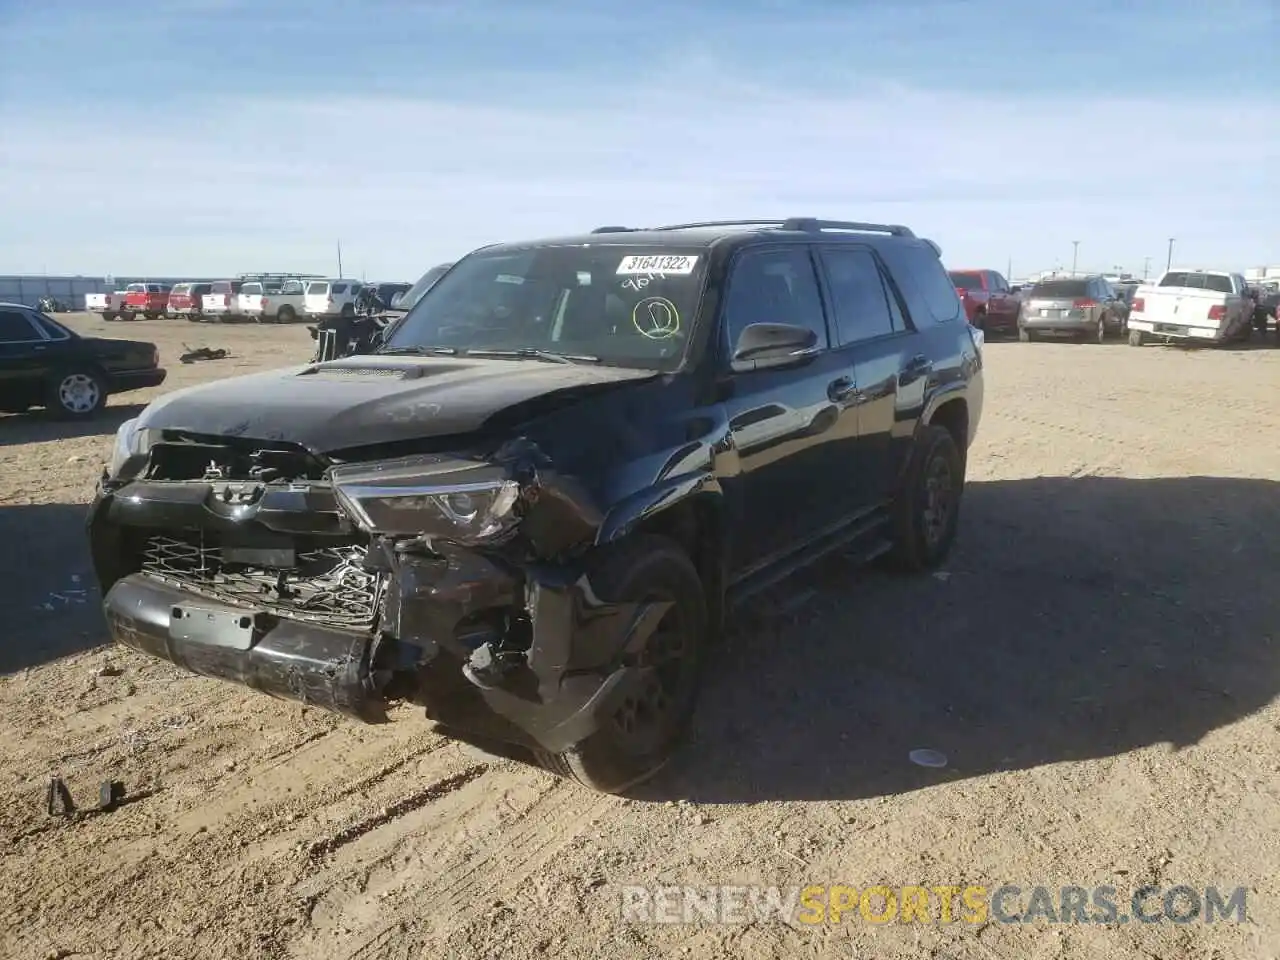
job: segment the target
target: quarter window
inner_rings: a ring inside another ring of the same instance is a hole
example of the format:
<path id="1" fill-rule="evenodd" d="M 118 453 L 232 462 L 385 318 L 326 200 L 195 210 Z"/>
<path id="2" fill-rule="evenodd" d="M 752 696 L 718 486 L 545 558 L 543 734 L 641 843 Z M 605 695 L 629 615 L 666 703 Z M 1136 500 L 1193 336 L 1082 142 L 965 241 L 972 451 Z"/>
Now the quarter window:
<path id="1" fill-rule="evenodd" d="M 27 342 L 42 339 L 25 314 L 14 310 L 0 309 L 0 342 Z"/>

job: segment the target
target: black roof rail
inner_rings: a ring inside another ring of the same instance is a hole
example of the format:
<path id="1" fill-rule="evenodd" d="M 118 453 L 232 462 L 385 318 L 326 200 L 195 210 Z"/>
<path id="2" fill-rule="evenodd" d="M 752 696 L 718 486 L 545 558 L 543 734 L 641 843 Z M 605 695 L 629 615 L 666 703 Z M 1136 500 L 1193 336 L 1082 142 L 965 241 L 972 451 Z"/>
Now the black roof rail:
<path id="1" fill-rule="evenodd" d="M 907 227 L 900 225 L 881 224 L 864 222 L 827 220 L 805 217 L 797 217 L 786 220 L 780 229 L 792 231 L 815 232 L 826 230 L 884 233 L 895 236 L 912 238 L 916 235 Z"/>
<path id="2" fill-rule="evenodd" d="M 740 219 L 738 220 L 723 220 L 683 223 L 650 228 L 650 230 L 659 231 L 734 226 L 780 226 L 786 221 L 774 219 L 759 220 L 749 219 Z"/>
<path id="3" fill-rule="evenodd" d="M 591 231 L 592 234 L 617 233 L 626 232 L 634 232 L 635 228 L 624 226 L 609 225 L 611 226 L 603 226 L 596 228 Z"/>

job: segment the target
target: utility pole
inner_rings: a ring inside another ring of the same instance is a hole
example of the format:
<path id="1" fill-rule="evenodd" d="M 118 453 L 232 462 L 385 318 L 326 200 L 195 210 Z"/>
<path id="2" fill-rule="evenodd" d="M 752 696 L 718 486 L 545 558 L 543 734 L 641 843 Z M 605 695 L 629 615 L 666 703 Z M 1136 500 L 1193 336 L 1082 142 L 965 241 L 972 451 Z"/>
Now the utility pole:
<path id="1" fill-rule="evenodd" d="M 1166 269 L 1167 273 L 1171 268 L 1172 258 L 1175 240 L 1176 238 L 1168 238 L 1168 251 Z"/>
<path id="2" fill-rule="evenodd" d="M 1151 259 L 1152 258 L 1148 256 L 1144 258 L 1143 278 L 1144 282 L 1148 279 L 1149 275 L 1149 270 Z"/>
<path id="3" fill-rule="evenodd" d="M 1073 277 L 1076 275 L 1077 269 L 1079 240 L 1072 240 L 1073 248 L 1073 252 L 1072 269 L 1071 273 Z"/>
<path id="4" fill-rule="evenodd" d="M 337 263 L 338 269 L 337 276 L 340 280 L 343 276 L 341 243 L 339 239 L 337 242 Z"/>
<path id="5" fill-rule="evenodd" d="M 1013 275 L 1012 268 L 1012 261 L 1010 256 L 1007 262 L 1007 268 L 1005 278 L 1007 280 L 1011 280 Z"/>

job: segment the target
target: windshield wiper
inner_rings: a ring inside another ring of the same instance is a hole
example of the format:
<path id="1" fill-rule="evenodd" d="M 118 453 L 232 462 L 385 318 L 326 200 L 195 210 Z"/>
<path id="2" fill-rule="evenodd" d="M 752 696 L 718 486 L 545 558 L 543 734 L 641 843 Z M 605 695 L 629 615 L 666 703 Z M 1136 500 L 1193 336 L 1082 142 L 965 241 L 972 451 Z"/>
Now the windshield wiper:
<path id="1" fill-rule="evenodd" d="M 511 350 L 487 349 L 473 349 L 467 351 L 467 355 L 484 357 L 505 358 L 527 358 L 559 363 L 602 363 L 600 356 L 565 354 L 533 348 L 520 348 Z"/>
<path id="2" fill-rule="evenodd" d="M 383 355 L 441 355 L 456 356 L 458 352 L 457 348 L 442 346 L 407 345 L 403 346 L 388 347 L 377 350 L 376 353 Z"/>

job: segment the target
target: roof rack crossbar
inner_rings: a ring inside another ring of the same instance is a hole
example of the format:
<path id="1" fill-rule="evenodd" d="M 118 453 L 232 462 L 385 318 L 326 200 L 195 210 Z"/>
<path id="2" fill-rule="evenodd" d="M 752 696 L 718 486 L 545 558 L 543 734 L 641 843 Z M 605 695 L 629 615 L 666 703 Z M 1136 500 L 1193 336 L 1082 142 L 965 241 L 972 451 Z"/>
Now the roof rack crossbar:
<path id="1" fill-rule="evenodd" d="M 660 231 L 735 226 L 782 226 L 787 221 L 775 219 L 738 219 L 736 220 L 723 220 L 683 223 L 650 228 L 655 231 Z"/>
<path id="2" fill-rule="evenodd" d="M 915 234 L 907 226 L 850 221 L 826 220 L 807 217 L 796 217 L 786 220 L 782 225 L 783 230 L 811 232 L 826 230 L 883 233 L 901 237 L 914 238 Z"/>
<path id="3" fill-rule="evenodd" d="M 235 278 L 241 280 L 264 279 L 307 279 L 324 278 L 325 274 L 313 273 L 289 273 L 267 272 L 251 272 L 237 274 Z"/>

